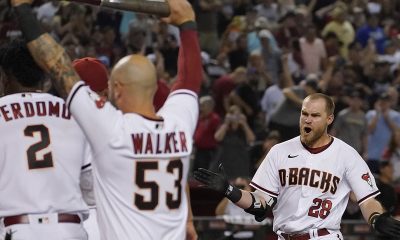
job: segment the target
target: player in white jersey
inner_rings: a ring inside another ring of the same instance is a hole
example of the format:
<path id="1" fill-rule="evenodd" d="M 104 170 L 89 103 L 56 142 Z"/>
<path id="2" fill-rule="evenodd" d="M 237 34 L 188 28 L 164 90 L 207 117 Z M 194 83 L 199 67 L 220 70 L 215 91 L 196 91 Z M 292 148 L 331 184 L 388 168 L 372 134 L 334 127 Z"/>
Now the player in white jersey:
<path id="1" fill-rule="evenodd" d="M 354 192 L 364 217 L 372 226 L 377 231 L 389 237 L 398 236 L 400 232 L 400 223 L 385 212 L 381 205 L 374 197 L 380 193 L 375 183 L 374 178 L 365 162 L 354 149 L 342 141 L 329 135 L 326 130 L 333 121 L 334 103 L 329 96 L 318 93 L 307 96 L 302 105 L 300 121 L 300 136 L 277 145 L 272 148 L 258 169 L 250 185 L 257 190 L 253 192 L 247 192 L 236 188 L 228 183 L 223 173 L 214 173 L 204 169 L 200 169 L 195 172 L 195 178 L 209 186 L 222 192 L 233 202 L 255 216 L 257 220 L 265 219 L 266 209 L 272 207 L 274 216 L 273 230 L 277 233 L 280 239 L 343 239 L 340 229 L 341 218 L 346 208 L 351 190 Z"/>
<path id="2" fill-rule="evenodd" d="M 91 90 L 95 91 L 100 97 L 107 98 L 108 88 L 108 72 L 105 66 L 98 59 L 89 57 L 73 60 L 73 66 L 75 70 L 78 74 L 81 80 L 82 80 L 89 86 Z M 84 190 L 87 188 L 84 186 L 80 188 L 83 190 L 83 194 L 86 197 L 85 200 L 89 207 L 89 217 L 85 220 L 83 224 L 86 231 L 88 235 L 88 240 L 99 240 L 100 236 L 97 219 L 97 215 L 96 206 L 94 198 L 94 194 L 92 190 L 93 183 L 93 179 L 92 175 L 85 175 L 88 181 L 80 181 L 88 184 L 88 190 L 87 194 Z"/>
<path id="3" fill-rule="evenodd" d="M 113 104 L 104 101 L 81 82 L 72 67 L 69 58 L 64 49 L 47 34 L 42 34 L 32 23 L 32 19 L 27 20 L 27 16 L 32 13 L 29 5 L 13 1 L 24 34 L 31 36 L 28 45 L 32 54 L 40 65 L 53 75 L 57 86 L 64 86 L 59 89 L 69 94 L 67 102 L 72 114 L 87 136 L 93 151 L 93 165 L 94 185 L 100 233 L 103 239 L 186 239 L 186 223 L 188 216 L 188 204 L 185 190 L 189 163 L 189 158 L 192 148 L 192 137 L 197 123 L 198 113 L 197 93 L 200 87 L 202 76 L 201 61 L 193 7 L 185 0 L 169 0 L 171 15 L 163 21 L 179 26 L 181 39 L 178 76 L 171 93 L 162 108 L 156 113 L 153 106 L 153 99 L 157 84 L 155 67 L 146 57 L 138 55 L 127 56 L 118 62 L 111 73 L 109 87 L 109 97 Z"/>
<path id="4" fill-rule="evenodd" d="M 80 187 L 80 175 L 90 171 L 89 154 L 89 145 L 82 131 L 72 117 L 63 99 L 38 91 L 43 85 L 45 74 L 36 64 L 26 47 L 26 43 L 21 41 L 15 41 L 4 46 L 0 50 L 0 63 L 6 95 L 0 98 L 0 219 L 4 225 L 7 239 L 41 239 L 45 240 L 72 239 L 87 239 L 87 235 L 83 228 L 81 223 L 88 213 L 88 208 L 83 199 Z"/>

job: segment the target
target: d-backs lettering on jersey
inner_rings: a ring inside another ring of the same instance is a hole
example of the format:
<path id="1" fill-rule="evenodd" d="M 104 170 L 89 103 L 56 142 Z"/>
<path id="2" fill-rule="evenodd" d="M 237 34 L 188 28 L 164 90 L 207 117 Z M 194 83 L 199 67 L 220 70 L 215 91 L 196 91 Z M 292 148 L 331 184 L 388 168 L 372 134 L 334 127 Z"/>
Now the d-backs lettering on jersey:
<path id="1" fill-rule="evenodd" d="M 335 194 L 340 180 L 339 176 L 335 176 L 331 173 L 314 169 L 306 168 L 291 168 L 287 169 L 279 169 L 279 177 L 282 188 L 286 186 L 301 185 L 308 186 L 321 189 L 323 193 L 329 191 L 333 194 Z"/>
<path id="2" fill-rule="evenodd" d="M 85 213 L 89 210 L 82 197 L 79 181 L 81 170 L 89 165 L 90 148 L 83 133 L 75 121 L 70 115 L 63 99 L 44 93 L 19 93 L 5 96 L 0 99 L 0 153 L 0 186 L 1 190 L 0 199 L 0 217 L 24 214 L 32 214 L 66 212 L 78 212 Z"/>
<path id="3" fill-rule="evenodd" d="M 359 204 L 380 193 L 375 183 L 373 176 L 365 162 L 354 149 L 339 139 L 333 138 L 331 144 L 321 151 L 312 153 L 301 144 L 300 136 L 292 139 L 274 146 L 269 152 L 258 169 L 252 180 L 251 185 L 261 193 L 278 198 L 273 210 L 274 218 L 273 228 L 275 232 L 279 230 L 288 233 L 299 233 L 314 229 L 326 228 L 330 230 L 339 230 L 342 216 L 346 208 L 350 191 L 354 192 Z"/>

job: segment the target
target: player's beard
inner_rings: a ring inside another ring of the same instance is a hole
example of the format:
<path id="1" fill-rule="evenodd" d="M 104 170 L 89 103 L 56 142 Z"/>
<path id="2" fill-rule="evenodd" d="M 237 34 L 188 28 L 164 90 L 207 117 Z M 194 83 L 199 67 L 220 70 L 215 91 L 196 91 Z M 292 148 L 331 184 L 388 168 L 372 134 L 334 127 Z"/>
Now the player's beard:
<path id="1" fill-rule="evenodd" d="M 301 141 L 307 146 L 311 147 L 323 136 L 325 132 L 326 126 L 323 127 L 318 128 L 314 128 L 308 133 L 307 134 L 303 126 L 301 129 Z"/>

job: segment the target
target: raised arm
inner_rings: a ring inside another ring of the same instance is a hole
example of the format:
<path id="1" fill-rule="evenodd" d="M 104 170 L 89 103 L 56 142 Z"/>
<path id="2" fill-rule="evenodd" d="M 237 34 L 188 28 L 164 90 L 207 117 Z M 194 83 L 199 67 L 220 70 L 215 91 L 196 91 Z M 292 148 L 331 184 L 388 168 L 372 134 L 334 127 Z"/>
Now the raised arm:
<path id="1" fill-rule="evenodd" d="M 32 11 L 31 6 L 32 0 L 12 0 L 12 4 L 14 8 L 21 30 L 27 42 L 30 51 L 37 64 L 48 73 L 51 75 L 55 86 L 60 95 L 65 98 L 71 90 L 73 85 L 81 79 L 79 77 L 72 67 L 71 61 L 64 48 L 59 44 L 48 34 L 43 32 L 37 19 Z"/>
<path id="2" fill-rule="evenodd" d="M 177 80 L 174 84 L 171 89 L 172 91 L 180 89 L 187 89 L 198 93 L 200 89 L 202 78 L 202 66 L 199 43 L 197 33 L 197 27 L 195 21 L 195 16 L 193 10 L 188 2 L 184 1 L 169 0 L 169 5 L 176 4 L 183 4 L 182 8 L 183 7 L 187 8 L 186 15 L 184 20 L 177 20 L 168 18 L 163 20 L 167 22 L 175 25 L 180 28 L 181 45 L 179 50 L 178 65 L 178 73 Z M 171 5 L 171 12 L 175 8 Z"/>
<path id="3" fill-rule="evenodd" d="M 238 188 L 228 182 L 227 177 L 224 171 L 222 164 L 220 164 L 219 169 L 217 173 L 206 169 L 200 168 L 194 171 L 194 175 L 195 179 L 202 183 L 207 187 L 223 194 L 223 195 L 237 206 L 243 209 L 248 213 L 254 215 L 256 221 L 262 222 L 266 218 L 266 214 L 268 209 L 272 209 L 276 203 L 276 199 L 265 195 L 262 196 L 256 192 L 251 192 L 244 190 Z"/>

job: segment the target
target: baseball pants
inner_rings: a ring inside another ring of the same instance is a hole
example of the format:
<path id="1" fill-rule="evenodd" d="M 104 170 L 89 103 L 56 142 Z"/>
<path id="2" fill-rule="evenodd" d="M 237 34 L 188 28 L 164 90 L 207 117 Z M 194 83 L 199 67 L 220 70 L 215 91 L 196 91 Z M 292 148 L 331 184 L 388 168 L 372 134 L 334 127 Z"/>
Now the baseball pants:
<path id="1" fill-rule="evenodd" d="M 85 220 L 83 224 L 85 229 L 88 234 L 88 240 L 100 240 L 100 235 L 98 226 L 97 221 L 97 213 L 96 208 L 90 208 L 89 214 L 89 218 L 86 220 Z"/>

